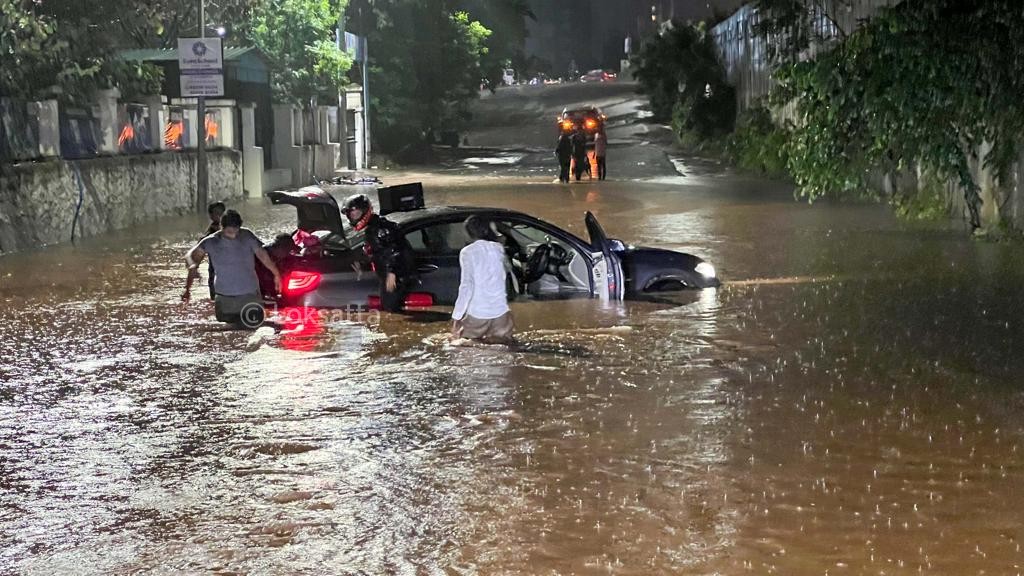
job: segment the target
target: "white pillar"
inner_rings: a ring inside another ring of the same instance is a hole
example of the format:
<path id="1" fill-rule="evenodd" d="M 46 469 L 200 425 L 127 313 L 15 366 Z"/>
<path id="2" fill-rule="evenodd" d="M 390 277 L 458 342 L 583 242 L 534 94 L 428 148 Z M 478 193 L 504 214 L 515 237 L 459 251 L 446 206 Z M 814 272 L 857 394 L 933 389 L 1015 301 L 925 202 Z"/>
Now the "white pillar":
<path id="1" fill-rule="evenodd" d="M 355 111 L 355 137 L 356 141 L 355 152 L 356 156 L 354 169 L 358 170 L 362 170 L 366 168 L 366 159 L 365 138 L 363 116 L 363 109 L 361 108 Z"/>
<path id="2" fill-rule="evenodd" d="M 167 121 L 167 113 L 161 95 L 154 95 L 143 98 L 143 103 L 147 106 L 149 114 L 147 124 L 147 128 L 149 135 L 149 145 L 153 151 L 161 151 L 165 148 L 164 135 L 164 131 Z"/>
<path id="3" fill-rule="evenodd" d="M 242 132 L 241 147 L 244 150 L 255 147 L 255 115 L 254 117 L 255 105 L 252 103 L 240 103 L 239 107 L 241 114 L 241 128 Z"/>
<path id="4" fill-rule="evenodd" d="M 243 166 L 243 188 L 246 196 L 258 196 L 262 194 L 263 188 L 264 157 L 262 148 L 255 146 L 255 119 L 254 115 L 255 105 L 251 103 L 240 103 L 239 107 L 241 114 L 241 147 Z"/>
<path id="5" fill-rule="evenodd" d="M 317 120 L 317 132 L 316 143 L 322 145 L 326 145 L 330 144 L 330 140 L 329 136 L 330 132 L 329 119 L 329 106 L 317 106 L 315 112 Z"/>
<path id="6" fill-rule="evenodd" d="M 117 116 L 118 100 L 120 93 L 116 87 L 111 89 L 98 91 L 96 105 L 98 112 L 99 129 L 100 139 L 97 143 L 97 151 L 101 154 L 115 154 L 119 153 L 118 138 L 120 129 Z"/>

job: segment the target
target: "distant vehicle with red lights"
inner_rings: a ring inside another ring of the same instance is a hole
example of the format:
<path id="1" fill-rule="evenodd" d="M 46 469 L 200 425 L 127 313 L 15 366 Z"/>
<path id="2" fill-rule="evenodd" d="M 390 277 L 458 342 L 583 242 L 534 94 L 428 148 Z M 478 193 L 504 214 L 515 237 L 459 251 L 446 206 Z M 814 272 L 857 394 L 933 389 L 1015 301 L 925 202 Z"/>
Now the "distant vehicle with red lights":
<path id="1" fill-rule="evenodd" d="M 615 73 L 599 69 L 595 69 L 588 72 L 580 77 L 580 81 L 584 83 L 591 82 L 604 82 L 613 81 L 618 77 Z"/>
<path id="2" fill-rule="evenodd" d="M 596 134 L 604 129 L 607 117 L 597 106 L 590 106 L 578 109 L 564 109 L 557 119 L 561 133 L 571 133 L 578 128 L 583 130 L 586 135 L 588 144 L 592 143 Z"/>

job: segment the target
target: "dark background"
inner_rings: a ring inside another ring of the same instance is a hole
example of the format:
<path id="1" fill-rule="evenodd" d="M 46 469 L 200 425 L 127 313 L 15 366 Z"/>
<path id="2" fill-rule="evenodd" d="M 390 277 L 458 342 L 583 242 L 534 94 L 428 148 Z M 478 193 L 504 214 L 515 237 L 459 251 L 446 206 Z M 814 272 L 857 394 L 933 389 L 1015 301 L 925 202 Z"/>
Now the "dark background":
<path id="1" fill-rule="evenodd" d="M 653 33 L 662 22 L 676 18 L 684 20 L 706 20 L 714 23 L 727 16 L 744 3 L 744 0 L 532 0 L 531 5 L 537 21 L 528 21 L 529 36 L 526 41 L 526 56 L 540 59 L 550 64 L 550 73 L 556 77 L 567 75 L 571 61 L 575 61 L 580 72 L 595 68 L 618 69 L 626 36 L 631 37 L 634 50 L 639 47 L 639 39 Z"/>

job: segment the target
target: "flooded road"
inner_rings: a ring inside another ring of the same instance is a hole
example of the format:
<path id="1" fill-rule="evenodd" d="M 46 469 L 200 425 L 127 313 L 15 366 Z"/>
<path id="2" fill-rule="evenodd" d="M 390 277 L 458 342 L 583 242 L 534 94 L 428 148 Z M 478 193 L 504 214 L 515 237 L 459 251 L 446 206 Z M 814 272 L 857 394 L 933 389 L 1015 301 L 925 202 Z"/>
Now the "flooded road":
<path id="1" fill-rule="evenodd" d="M 721 289 L 675 295 L 665 302 L 600 303 L 597 299 L 514 304 L 522 349 L 447 347 L 447 321 L 360 314 L 275 335 L 220 330 L 207 303 L 180 304 L 181 256 L 205 225 L 200 217 L 166 221 L 141 229 L 0 260 L 0 573 L 45 574 L 619 574 L 1018 574 L 1024 571 L 1024 435 L 1024 317 L 1021 313 L 1024 260 L 1019 245 L 974 242 L 958 229 L 902 225 L 880 206 L 795 203 L 786 189 L 693 163 L 682 177 L 558 186 L 536 177 L 437 178 L 428 184 L 427 204 L 500 205 L 532 213 L 583 236 L 583 212 L 593 210 L 610 234 L 632 243 L 690 251 L 713 262 L 726 283 Z M 262 239 L 293 226 L 294 211 L 253 200 L 238 207 Z"/>

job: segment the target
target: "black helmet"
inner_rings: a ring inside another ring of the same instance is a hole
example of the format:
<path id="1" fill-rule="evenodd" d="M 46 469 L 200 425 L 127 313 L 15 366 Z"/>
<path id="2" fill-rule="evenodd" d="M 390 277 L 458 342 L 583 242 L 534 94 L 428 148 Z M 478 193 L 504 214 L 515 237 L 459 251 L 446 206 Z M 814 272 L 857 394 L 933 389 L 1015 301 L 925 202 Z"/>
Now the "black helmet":
<path id="1" fill-rule="evenodd" d="M 346 199 L 342 207 L 341 211 L 345 216 L 351 220 L 350 212 L 354 210 L 359 210 L 364 215 L 372 211 L 372 204 L 368 196 L 364 194 L 358 194 L 350 196 Z"/>

